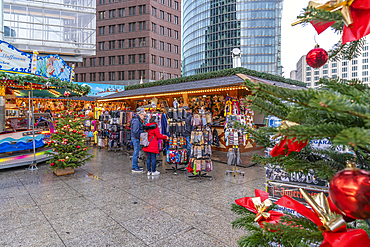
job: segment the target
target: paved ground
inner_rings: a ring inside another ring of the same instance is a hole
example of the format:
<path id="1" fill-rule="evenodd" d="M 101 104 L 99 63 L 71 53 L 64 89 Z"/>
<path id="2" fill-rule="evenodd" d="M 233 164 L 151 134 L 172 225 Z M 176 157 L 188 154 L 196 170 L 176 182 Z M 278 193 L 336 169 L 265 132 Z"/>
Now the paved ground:
<path id="1" fill-rule="evenodd" d="M 253 196 L 255 188 L 264 189 L 264 169 L 260 167 L 245 168 L 245 178 L 241 177 L 226 176 L 225 171 L 230 167 L 220 163 L 214 163 L 214 170 L 210 173 L 214 180 L 190 180 L 184 172 L 178 174 L 164 173 L 164 167 L 158 167 L 162 174 L 157 177 L 148 177 L 144 174 L 131 174 L 129 156 L 122 156 L 95 148 L 90 151 L 95 155 L 94 159 L 82 168 L 76 169 L 74 175 L 58 177 L 51 172 L 46 173 L 48 167 L 42 164 L 38 171 L 29 171 L 23 168 L 8 170 L 0 170 L 0 246 L 154 246 L 206 246 L 237 246 L 236 241 L 244 232 L 236 229 L 232 230 L 230 222 L 236 218 L 230 209 L 235 199 L 246 196 Z"/>

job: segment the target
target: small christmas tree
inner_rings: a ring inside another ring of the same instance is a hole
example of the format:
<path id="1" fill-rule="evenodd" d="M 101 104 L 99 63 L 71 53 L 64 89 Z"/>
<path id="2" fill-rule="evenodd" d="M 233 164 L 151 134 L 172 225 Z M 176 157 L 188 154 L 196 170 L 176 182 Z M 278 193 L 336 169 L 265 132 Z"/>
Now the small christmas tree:
<path id="1" fill-rule="evenodd" d="M 82 116 L 78 116 L 78 114 L 72 111 L 67 110 L 62 112 L 61 117 L 57 120 L 55 120 L 54 124 L 56 127 L 56 131 L 51 135 L 51 139 L 48 143 L 48 146 L 53 148 L 52 158 L 48 162 L 50 165 L 52 170 L 60 169 L 64 169 L 68 167 L 75 168 L 82 166 L 94 156 L 88 153 L 88 148 L 84 145 L 84 141 L 85 135 L 83 129 L 83 121 Z"/>

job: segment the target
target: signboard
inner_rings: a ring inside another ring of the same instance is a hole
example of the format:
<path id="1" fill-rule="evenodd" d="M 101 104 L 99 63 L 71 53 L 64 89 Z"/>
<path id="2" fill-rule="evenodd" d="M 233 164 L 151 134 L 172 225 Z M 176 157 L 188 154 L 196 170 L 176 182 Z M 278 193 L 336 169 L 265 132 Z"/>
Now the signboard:
<path id="1" fill-rule="evenodd" d="M 91 89 L 90 94 L 89 92 L 88 96 L 94 96 L 101 97 L 109 95 L 115 93 L 121 92 L 125 90 L 123 85 L 104 84 L 91 83 L 81 82 L 75 82 L 73 83 L 78 84 L 84 86 L 88 85 Z"/>
<path id="2" fill-rule="evenodd" d="M 266 185 L 266 191 L 271 197 L 276 198 L 280 198 L 284 196 L 288 196 L 300 202 L 306 203 L 305 202 L 304 197 L 302 195 L 299 190 L 299 188 L 303 188 L 312 196 L 321 192 L 325 192 L 324 193 L 327 197 L 329 196 L 328 191 L 327 189 L 321 188 L 316 188 L 304 186 L 300 186 L 284 183 L 279 183 L 271 181 L 268 181 Z"/>
<path id="3" fill-rule="evenodd" d="M 16 73 L 31 73 L 31 61 L 32 55 L 21 51 L 16 48 L 12 45 L 4 41 L 0 40 L 0 70 L 2 71 Z"/>
<path id="4" fill-rule="evenodd" d="M 53 77 L 59 79 L 63 81 L 69 81 L 70 79 L 72 68 L 67 65 L 64 60 L 57 55 L 47 55 L 49 56 L 41 57 L 39 56 L 37 60 L 37 65 L 35 74 L 38 75 L 45 77 Z"/>

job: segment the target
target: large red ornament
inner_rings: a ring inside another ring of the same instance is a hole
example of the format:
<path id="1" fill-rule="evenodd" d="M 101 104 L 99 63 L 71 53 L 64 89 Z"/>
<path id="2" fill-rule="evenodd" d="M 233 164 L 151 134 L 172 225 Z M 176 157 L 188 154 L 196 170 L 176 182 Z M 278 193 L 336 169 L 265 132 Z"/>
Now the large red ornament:
<path id="1" fill-rule="evenodd" d="M 349 217 L 353 218 L 362 219 L 370 219 L 370 173 L 366 171 L 354 168 L 347 168 L 339 172 L 333 177 L 330 183 L 329 192 L 330 197 L 334 204 L 343 212 Z"/>
<path id="2" fill-rule="evenodd" d="M 306 57 L 306 61 L 308 65 L 314 68 L 318 68 L 322 66 L 327 62 L 328 58 L 328 53 L 323 49 L 317 46 L 318 47 L 316 47 L 310 51 L 308 53 Z"/>

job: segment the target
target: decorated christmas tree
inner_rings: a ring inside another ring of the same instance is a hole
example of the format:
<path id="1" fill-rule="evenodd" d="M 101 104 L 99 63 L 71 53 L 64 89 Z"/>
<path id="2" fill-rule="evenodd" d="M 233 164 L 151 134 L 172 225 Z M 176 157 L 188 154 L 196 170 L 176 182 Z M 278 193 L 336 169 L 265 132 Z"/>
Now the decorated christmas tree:
<path id="1" fill-rule="evenodd" d="M 311 195 L 303 187 L 298 190 L 307 204 L 303 204 L 287 196 L 282 197 L 274 203 L 269 200 L 269 194 L 256 189 L 255 197 L 247 197 L 238 199 L 231 209 L 241 217 L 232 222 L 234 228 L 246 229 L 248 233 L 237 241 L 240 246 L 288 246 L 355 247 L 370 246 L 369 234 L 370 202 L 370 114 L 370 87 L 361 82 L 322 78 L 317 89 L 305 88 L 289 89 L 267 84 L 245 81 L 246 85 L 253 93 L 247 98 L 247 102 L 254 111 L 261 112 L 268 116 L 274 116 L 283 120 L 280 127 L 265 127 L 254 130 L 246 129 L 257 144 L 271 149 L 267 157 L 255 155 L 252 160 L 257 163 L 278 167 L 288 173 L 298 172 L 311 173 L 316 177 L 327 181 L 329 185 L 328 198 L 322 193 Z M 342 39 L 329 54 L 329 59 L 353 59 L 362 49 L 364 36 L 370 33 L 370 0 L 356 0 L 352 1 L 331 1 L 321 4 L 311 1 L 309 6 L 295 23 L 311 23 L 319 33 L 329 27 L 342 33 Z M 315 57 L 317 50 L 309 58 L 308 64 L 314 67 L 322 66 L 326 61 L 321 54 Z M 320 148 L 311 143 L 316 140 L 329 140 L 332 147 Z M 280 208 L 292 209 L 295 214 L 290 214 Z"/>
<path id="2" fill-rule="evenodd" d="M 68 167 L 75 168 L 82 166 L 93 157 L 88 152 L 89 149 L 85 146 L 84 140 L 85 136 L 83 129 L 83 116 L 80 116 L 75 112 L 68 110 L 61 112 L 61 117 L 57 119 L 54 123 L 56 128 L 55 132 L 51 135 L 51 139 L 48 143 L 48 146 L 53 148 L 52 158 L 48 162 L 50 165 L 52 170 L 63 169 Z"/>

